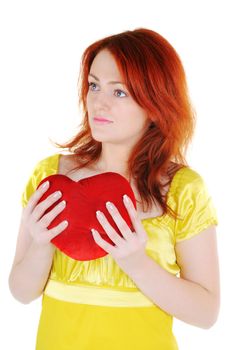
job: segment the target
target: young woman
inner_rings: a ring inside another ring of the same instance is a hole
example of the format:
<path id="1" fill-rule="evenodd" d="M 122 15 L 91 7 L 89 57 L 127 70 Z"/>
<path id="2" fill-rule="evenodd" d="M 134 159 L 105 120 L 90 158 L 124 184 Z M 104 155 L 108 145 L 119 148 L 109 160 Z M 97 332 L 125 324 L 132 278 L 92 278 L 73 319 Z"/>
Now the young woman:
<path id="1" fill-rule="evenodd" d="M 219 272 L 215 226 L 217 222 L 216 212 L 203 178 L 186 164 L 185 153 L 193 134 L 195 118 L 188 94 L 185 73 L 179 56 L 167 40 L 152 30 L 142 28 L 131 31 L 127 31 L 101 39 L 88 47 L 83 54 L 80 76 L 80 105 L 84 114 L 80 130 L 68 143 L 57 147 L 67 148 L 71 154 L 58 153 L 38 161 L 28 181 L 22 196 L 23 211 L 14 261 L 9 279 L 10 289 L 15 298 L 26 304 L 42 295 L 42 309 L 36 343 L 36 350 L 69 350 L 119 349 L 168 350 L 179 349 L 172 331 L 173 316 L 189 324 L 206 329 L 213 326 L 218 316 L 220 300 Z M 104 257 L 85 261 L 78 261 L 64 254 L 51 243 L 51 239 L 62 233 L 68 224 L 63 221 L 51 230 L 47 229 L 52 220 L 64 210 L 65 204 L 61 204 L 62 194 L 54 197 L 54 193 L 39 203 L 37 203 L 49 187 L 37 187 L 41 180 L 52 174 L 63 174 L 76 181 L 105 172 L 116 172 L 128 180 L 135 195 L 137 205 L 136 209 L 130 199 L 123 202 L 135 229 L 131 231 L 123 219 L 117 207 L 111 204 L 107 209 L 121 232 L 121 237 L 109 223 L 105 215 L 97 215 L 97 219 L 114 244 L 107 243 L 97 231 L 92 232 L 94 241 L 108 253 Z M 45 211 L 60 198 L 55 207 L 44 215 Z"/>

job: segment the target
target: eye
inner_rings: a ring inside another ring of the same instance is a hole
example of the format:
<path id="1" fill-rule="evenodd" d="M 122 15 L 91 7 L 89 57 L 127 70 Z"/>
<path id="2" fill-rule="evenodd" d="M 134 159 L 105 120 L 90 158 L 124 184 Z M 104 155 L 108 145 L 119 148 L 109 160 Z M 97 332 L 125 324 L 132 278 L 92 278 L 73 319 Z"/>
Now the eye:
<path id="1" fill-rule="evenodd" d="M 95 91 L 95 88 L 94 87 L 98 86 L 94 83 L 93 82 L 89 82 L 88 84 L 91 91 Z"/>
<path id="2" fill-rule="evenodd" d="M 116 97 L 126 97 L 127 95 L 126 93 L 119 89 L 113 91 L 116 92 Z M 99 91 L 96 89 L 97 85 L 97 84 L 93 82 L 88 82 L 89 88 L 91 91 Z M 122 95 L 123 93 L 124 95 L 124 96 Z"/>
<path id="3" fill-rule="evenodd" d="M 127 96 L 125 92 L 122 91 L 122 90 L 119 90 L 119 89 L 115 90 L 115 92 L 117 93 L 117 97 L 126 97 Z M 121 93 L 124 94 L 124 96 L 121 95 L 121 96 L 119 95 Z M 119 93 L 119 94 L 118 94 Z"/>

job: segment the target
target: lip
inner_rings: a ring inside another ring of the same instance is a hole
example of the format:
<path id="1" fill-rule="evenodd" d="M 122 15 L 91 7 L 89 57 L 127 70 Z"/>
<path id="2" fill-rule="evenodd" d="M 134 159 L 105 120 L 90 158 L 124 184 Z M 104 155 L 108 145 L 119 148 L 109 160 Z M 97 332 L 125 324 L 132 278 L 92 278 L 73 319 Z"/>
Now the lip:
<path id="1" fill-rule="evenodd" d="M 106 122 L 110 123 L 114 122 L 105 118 L 96 116 L 97 117 L 92 118 L 95 120 L 93 121 L 100 122 Z"/>

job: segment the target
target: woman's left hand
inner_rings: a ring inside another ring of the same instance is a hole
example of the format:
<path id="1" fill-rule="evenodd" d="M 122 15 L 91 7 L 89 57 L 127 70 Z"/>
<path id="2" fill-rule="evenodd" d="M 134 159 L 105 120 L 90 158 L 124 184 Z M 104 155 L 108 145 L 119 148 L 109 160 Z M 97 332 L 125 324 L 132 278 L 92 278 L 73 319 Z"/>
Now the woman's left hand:
<path id="1" fill-rule="evenodd" d="M 128 196 L 128 202 L 124 199 L 123 201 L 131 220 L 133 226 L 136 232 L 132 232 L 125 221 L 120 214 L 117 208 L 110 202 L 111 206 L 106 204 L 106 207 L 120 231 L 123 237 L 121 237 L 109 223 L 104 214 L 98 211 L 96 213 L 97 218 L 106 233 L 115 245 L 114 246 L 104 240 L 96 230 L 91 230 L 95 241 L 98 245 L 111 255 L 118 264 L 128 275 L 131 274 L 141 267 L 141 264 L 144 258 L 148 257 L 145 250 L 146 244 L 148 239 L 147 235 L 139 218 L 136 210 L 132 202 Z"/>

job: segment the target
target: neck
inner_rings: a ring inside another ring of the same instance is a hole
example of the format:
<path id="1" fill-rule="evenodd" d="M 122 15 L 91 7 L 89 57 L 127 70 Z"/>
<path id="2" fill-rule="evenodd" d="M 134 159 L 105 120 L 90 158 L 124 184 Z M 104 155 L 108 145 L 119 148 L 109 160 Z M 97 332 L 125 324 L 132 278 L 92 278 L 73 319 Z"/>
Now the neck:
<path id="1" fill-rule="evenodd" d="M 100 156 L 96 163 L 96 167 L 97 171 L 106 172 L 114 172 L 118 173 L 127 178 L 128 176 L 128 156 L 129 156 L 128 152 L 125 152 L 125 148 L 120 148 L 117 144 L 117 147 L 102 147 L 102 151 Z"/>

